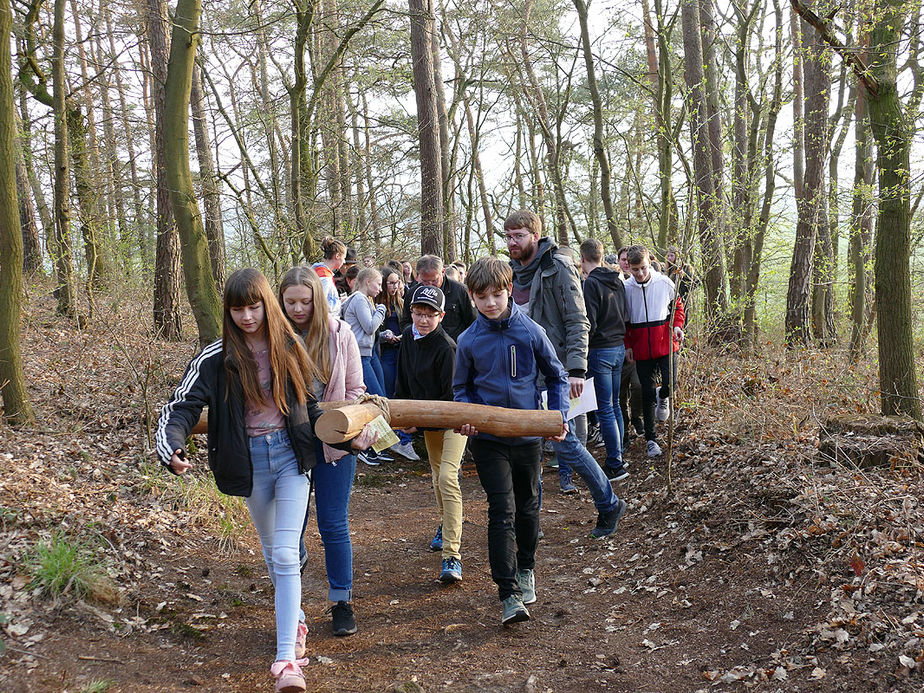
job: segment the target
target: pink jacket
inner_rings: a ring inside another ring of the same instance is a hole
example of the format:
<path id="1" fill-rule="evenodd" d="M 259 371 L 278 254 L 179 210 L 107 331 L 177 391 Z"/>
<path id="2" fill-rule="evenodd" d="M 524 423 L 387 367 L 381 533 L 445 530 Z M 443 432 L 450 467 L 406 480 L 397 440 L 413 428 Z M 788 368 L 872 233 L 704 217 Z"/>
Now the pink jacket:
<path id="1" fill-rule="evenodd" d="M 331 375 L 322 398 L 324 402 L 334 401 L 353 400 L 365 391 L 360 353 L 355 337 L 347 324 L 331 316 L 329 316 L 329 344 L 331 352 Z M 345 456 L 347 452 L 329 447 L 325 444 L 323 448 L 326 463 L 333 462 Z"/>

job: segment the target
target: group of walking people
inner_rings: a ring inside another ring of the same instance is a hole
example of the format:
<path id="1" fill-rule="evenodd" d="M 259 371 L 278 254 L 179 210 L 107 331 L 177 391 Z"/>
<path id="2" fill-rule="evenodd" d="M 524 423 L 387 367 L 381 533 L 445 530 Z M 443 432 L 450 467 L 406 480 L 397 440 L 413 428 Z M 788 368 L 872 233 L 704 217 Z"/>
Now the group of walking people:
<path id="1" fill-rule="evenodd" d="M 277 654 L 271 668 L 278 692 L 303 691 L 307 630 L 301 607 L 301 573 L 308 559 L 303 540 L 312 488 L 327 572 L 334 635 L 346 636 L 357 631 L 352 602 L 352 548 L 349 529 L 349 500 L 358 459 L 377 465 L 384 457 L 371 449 L 378 438 L 368 425 L 352 442 L 329 446 L 313 435 L 320 402 L 350 400 L 365 392 L 404 399 L 459 401 L 528 410 L 538 410 L 544 389 L 548 408 L 563 412 L 562 430 L 550 440 L 558 460 L 562 491 L 569 490 L 574 472 L 587 484 L 598 514 L 592 537 L 613 535 L 628 505 L 616 495 L 610 480 L 625 478 L 623 418 L 619 400 L 623 362 L 637 365 L 649 457 L 656 451 L 655 409 L 668 407 L 673 376 L 664 357 L 683 342 L 684 309 L 672 281 L 651 267 L 648 251 L 639 245 L 625 249 L 630 276 L 625 279 L 603 263 L 602 244 L 591 239 L 581 245 L 581 275 L 569 253 L 544 236 L 538 215 L 525 209 L 509 215 L 504 225 L 510 261 L 484 256 L 467 269 L 464 265 L 444 268 L 440 257 L 425 255 L 415 265 L 392 261 L 383 268 L 365 267 L 354 272 L 345 244 L 327 237 L 322 244 L 323 260 L 313 267 L 294 267 L 283 276 L 275 293 L 258 269 L 241 269 L 229 276 L 224 290 L 222 338 L 196 354 L 161 414 L 156 433 L 157 456 L 176 475 L 191 469 L 185 443 L 203 408 L 208 407 L 208 463 L 221 492 L 245 497 L 275 592 Z M 487 435 L 461 420 L 453 430 L 421 430 L 429 459 L 440 522 L 428 547 L 441 553 L 439 580 L 448 585 L 462 579 L 462 499 L 458 471 L 467 445 L 488 501 L 488 554 L 504 625 L 529 619 L 528 605 L 536 601 L 535 553 L 540 534 L 542 440 Z M 589 376 L 594 378 L 599 430 L 606 447 L 606 462 L 599 465 L 576 433 L 580 423 L 566 418 Z M 395 450 L 413 460 L 412 429 L 403 430 Z M 656 375 L 661 375 L 661 390 L 653 388 Z"/>

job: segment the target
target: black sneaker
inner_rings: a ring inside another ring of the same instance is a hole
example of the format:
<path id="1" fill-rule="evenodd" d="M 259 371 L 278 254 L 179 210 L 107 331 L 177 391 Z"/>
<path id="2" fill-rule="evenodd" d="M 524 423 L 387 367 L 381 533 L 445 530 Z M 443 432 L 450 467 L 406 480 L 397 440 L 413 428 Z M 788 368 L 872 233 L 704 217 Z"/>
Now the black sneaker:
<path id="1" fill-rule="evenodd" d="M 623 517 L 627 509 L 627 503 L 619 498 L 617 505 L 611 510 L 605 513 L 599 513 L 596 527 L 591 531 L 591 535 L 596 538 L 608 536 L 616 532 L 619 520 Z"/>
<path id="2" fill-rule="evenodd" d="M 629 476 L 629 472 L 626 468 L 624 464 L 621 464 L 617 467 L 613 467 L 609 465 L 604 465 L 604 470 L 607 477 L 610 481 L 620 481 L 625 479 Z"/>
<path id="3" fill-rule="evenodd" d="M 333 634 L 340 637 L 355 634 L 357 630 L 353 609 L 350 602 L 342 601 L 338 601 L 331 609 L 333 630 Z"/>

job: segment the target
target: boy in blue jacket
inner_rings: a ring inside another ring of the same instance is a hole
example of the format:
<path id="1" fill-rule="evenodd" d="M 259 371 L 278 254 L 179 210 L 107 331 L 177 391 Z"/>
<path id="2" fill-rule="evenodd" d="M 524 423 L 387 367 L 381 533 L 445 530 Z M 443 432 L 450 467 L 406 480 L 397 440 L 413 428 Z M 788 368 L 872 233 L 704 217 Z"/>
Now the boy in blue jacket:
<path id="1" fill-rule="evenodd" d="M 544 331 L 511 301 L 512 271 L 508 264 L 496 258 L 481 258 L 473 264 L 466 277 L 466 285 L 478 312 L 476 320 L 458 339 L 453 389 L 455 401 L 530 410 L 540 410 L 539 375 L 544 377 L 548 393 L 548 408 L 560 410 L 564 418 L 569 407 L 567 375 Z M 470 448 L 480 480 L 488 499 L 488 547 L 492 576 L 503 604 L 502 624 L 529 620 L 529 613 L 525 605 L 536 601 L 534 568 L 539 526 L 539 484 L 541 445 L 539 438 L 503 438 L 479 433 L 475 427 L 467 424 L 460 427 L 460 433 L 471 437 Z M 625 503 L 620 500 L 617 508 L 619 517 L 625 512 Z M 553 440 L 562 440 L 567 433 L 567 424 L 563 424 L 562 433 Z"/>

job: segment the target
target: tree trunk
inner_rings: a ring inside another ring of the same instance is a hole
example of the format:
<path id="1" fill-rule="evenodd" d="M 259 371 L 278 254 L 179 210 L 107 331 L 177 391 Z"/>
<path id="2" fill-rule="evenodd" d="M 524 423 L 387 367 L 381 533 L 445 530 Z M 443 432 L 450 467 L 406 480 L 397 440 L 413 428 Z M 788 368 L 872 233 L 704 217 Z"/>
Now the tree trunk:
<path id="1" fill-rule="evenodd" d="M 21 229 L 23 256 L 22 271 L 29 274 L 41 273 L 42 267 L 42 254 L 38 228 L 36 220 L 36 211 L 32 199 L 27 172 L 20 152 L 17 150 L 15 169 L 18 203 L 18 209 Z"/>
<path id="2" fill-rule="evenodd" d="M 451 152 L 452 147 L 449 129 L 449 116 L 447 111 L 442 68 L 442 62 L 439 42 L 440 34 L 436 29 L 435 20 L 431 26 L 432 32 L 430 38 L 434 76 L 434 87 L 440 144 L 443 211 L 442 245 L 444 262 L 449 263 L 457 259 L 455 239 L 454 178 Z M 435 4 L 433 10 L 435 15 Z"/>
<path id="3" fill-rule="evenodd" d="M 54 181 L 55 233 L 54 251 L 57 286 L 57 313 L 72 317 L 76 312 L 73 284 L 73 273 L 69 226 L 70 222 L 70 183 L 69 149 L 66 119 L 66 103 L 67 87 L 64 63 L 65 17 L 65 0 L 55 0 L 54 7 L 52 77 L 53 85 L 55 146 L 54 150 L 55 172 Z"/>
<path id="4" fill-rule="evenodd" d="M 594 123 L 593 145 L 594 155 L 599 166 L 600 180 L 600 193 L 609 234 L 615 248 L 622 247 L 622 237 L 613 207 L 611 191 L 611 175 L 608 155 L 604 140 L 603 111 L 602 102 L 597 85 L 588 25 L 588 10 L 584 0 L 573 0 L 579 19 L 585 66 L 587 73 L 587 83 L 591 98 Z"/>
<path id="5" fill-rule="evenodd" d="M 797 199 L 798 219 L 787 295 L 786 340 L 789 346 L 808 343 L 811 333 L 810 294 L 816 243 L 820 238 L 825 255 L 830 252 L 830 238 L 827 227 L 827 204 L 824 179 L 828 137 L 828 110 L 830 79 L 827 70 L 828 59 L 821 40 L 814 31 L 803 31 L 803 66 L 805 94 L 805 170 L 801 199 Z M 823 344 L 830 338 L 823 329 L 818 336 Z M 826 263 L 820 276 L 823 282 L 831 266 Z"/>
<path id="6" fill-rule="evenodd" d="M 181 339 L 180 288 L 180 261 L 179 240 L 174 222 L 166 173 L 166 158 L 165 139 L 166 125 L 164 107 L 165 92 L 164 88 L 167 74 L 168 38 L 166 27 L 167 8 L 164 0 L 147 0 L 148 39 L 150 47 L 151 65 L 150 89 L 154 115 L 153 141 L 156 176 L 156 236 L 154 282 L 154 332 L 160 339 L 177 340 Z"/>
<path id="7" fill-rule="evenodd" d="M 642 4 L 650 78 L 654 92 L 654 102 L 653 107 L 657 141 L 660 197 L 658 244 L 663 248 L 679 239 L 679 214 L 672 186 L 673 166 L 671 127 L 672 75 L 669 49 L 670 29 L 664 26 L 662 0 L 655 0 L 655 9 L 658 25 L 656 37 L 657 54 L 655 53 L 654 30 L 650 17 L 647 0 L 643 0 Z"/>
<path id="8" fill-rule="evenodd" d="M 421 167 L 421 253 L 440 255 L 441 248 L 443 203 L 442 196 L 443 177 L 442 172 L 438 115 L 436 99 L 432 49 L 430 43 L 433 31 L 434 18 L 432 0 L 408 0 L 411 30 L 411 52 L 416 100 Z"/>
<path id="9" fill-rule="evenodd" d="M 920 421 L 922 413 L 917 384 L 914 357 L 911 288 L 909 262 L 911 249 L 910 228 L 911 221 L 910 198 L 911 177 L 910 154 L 913 130 L 906 118 L 899 96 L 896 81 L 896 56 L 907 6 L 899 0 L 883 0 L 870 36 L 872 71 L 879 84 L 878 93 L 871 95 L 868 102 L 871 127 L 877 146 L 877 165 L 879 184 L 879 211 L 876 236 L 875 259 L 875 291 L 877 310 L 881 404 L 883 415 L 906 414 Z"/>
<path id="10" fill-rule="evenodd" d="M 867 104 L 867 94 L 865 89 L 859 88 L 855 105 L 855 171 L 849 243 L 849 264 L 850 270 L 848 291 L 851 317 L 851 331 L 848 354 L 855 363 L 863 353 L 869 315 L 870 296 L 869 267 L 875 201 L 872 194 L 874 175 L 872 141 Z M 861 57 L 864 63 L 868 60 L 865 50 Z M 861 41 L 868 42 L 868 35 Z"/>
<path id="11" fill-rule="evenodd" d="M 225 261 L 225 245 L 219 187 L 215 175 L 211 152 L 211 146 L 207 122 L 204 97 L 200 72 L 202 68 L 198 65 L 193 71 L 190 100 L 191 104 L 194 135 L 197 153 L 201 189 L 205 210 L 205 229 L 208 242 L 210 264 L 213 278 L 219 291 L 223 289 L 226 276 Z"/>
<path id="12" fill-rule="evenodd" d="M 703 87 L 705 78 L 698 5 L 697 0 L 684 0 L 680 10 L 683 34 L 685 75 L 689 91 L 689 105 L 694 157 L 694 172 L 697 197 L 700 242 L 704 272 L 705 305 L 707 322 L 714 324 L 727 314 L 727 299 L 725 285 L 724 259 L 721 240 L 718 234 L 719 201 L 715 187 L 715 177 L 712 170 L 713 162 L 708 130 L 709 116 Z"/>
<path id="13" fill-rule="evenodd" d="M 179 0 L 175 14 L 169 61 L 165 86 L 164 123 L 168 126 L 164 142 L 167 178 L 175 218 L 181 241 L 181 251 L 188 299 L 197 323 L 200 345 L 206 345 L 221 336 L 222 305 L 211 272 L 208 242 L 203 226 L 194 190 L 189 163 L 188 120 L 192 74 L 195 68 L 195 56 L 199 38 L 199 20 L 202 0 Z"/>
<path id="14" fill-rule="evenodd" d="M 18 138 L 16 125 L 10 44 L 12 29 L 12 12 L 9 0 L 0 0 L 0 92 L 0 392 L 2 396 L 5 420 L 16 426 L 30 423 L 34 418 L 24 380 L 21 345 L 21 317 L 23 250 L 17 193 L 16 165 L 19 160 L 17 142 Z M 60 16 L 56 13 L 55 29 L 61 28 L 63 37 L 63 8 Z"/>

